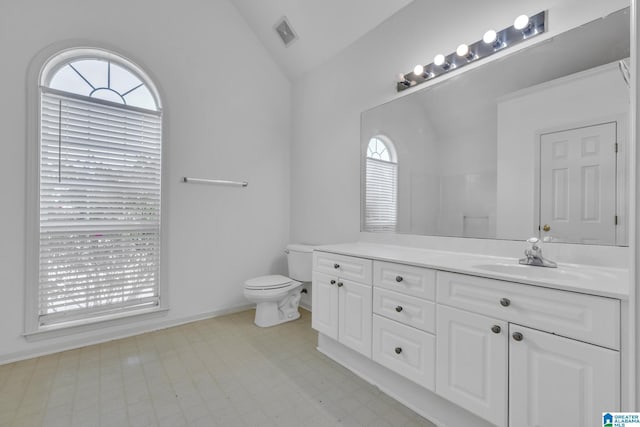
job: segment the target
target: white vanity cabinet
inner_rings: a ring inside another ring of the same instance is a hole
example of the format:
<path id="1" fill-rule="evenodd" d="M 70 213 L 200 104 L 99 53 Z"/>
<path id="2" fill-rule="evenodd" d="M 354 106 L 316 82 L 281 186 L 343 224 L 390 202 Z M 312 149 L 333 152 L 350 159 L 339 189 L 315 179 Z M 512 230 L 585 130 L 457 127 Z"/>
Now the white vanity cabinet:
<path id="1" fill-rule="evenodd" d="M 614 348 L 619 345 L 619 300 L 573 293 L 445 272 L 440 272 L 438 276 L 436 392 L 441 395 L 500 427 L 569 426 L 579 427 L 600 426 L 602 412 L 620 410 L 620 359 L 618 350 L 602 347 L 606 344 Z"/>
<path id="2" fill-rule="evenodd" d="M 344 245 L 350 250 L 340 255 L 327 250 L 314 251 L 312 315 L 312 327 L 320 332 L 318 349 L 354 371 L 423 415 L 437 419 L 457 419 L 449 425 L 474 425 L 504 427 L 600 427 L 602 412 L 625 410 L 623 401 L 621 349 L 626 348 L 621 329 L 624 310 L 620 298 L 604 291 L 594 293 L 594 277 L 581 271 L 583 281 L 591 280 L 590 286 L 567 286 L 561 270 L 533 271 L 546 277 L 560 277 L 562 287 L 543 281 L 528 284 L 486 277 L 469 267 L 469 274 L 451 271 L 466 271 L 457 264 L 426 264 L 429 253 L 402 248 L 379 247 L 379 252 L 370 246 Z M 461 262 L 469 262 L 470 255 L 460 256 Z M 609 270 L 602 280 L 612 277 Z"/>
<path id="3" fill-rule="evenodd" d="M 314 257 L 312 279 L 312 327 L 318 331 L 336 340 L 342 344 L 366 356 L 371 358 L 372 326 L 371 310 L 372 304 L 371 269 L 372 261 L 365 259 L 318 252 L 314 252 Z"/>

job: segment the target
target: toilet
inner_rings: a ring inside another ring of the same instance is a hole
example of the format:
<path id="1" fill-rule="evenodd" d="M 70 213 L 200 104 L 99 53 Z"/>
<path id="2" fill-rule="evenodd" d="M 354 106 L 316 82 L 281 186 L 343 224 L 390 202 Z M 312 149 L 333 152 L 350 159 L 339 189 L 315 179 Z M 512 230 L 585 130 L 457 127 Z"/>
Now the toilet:
<path id="1" fill-rule="evenodd" d="M 268 327 L 300 318 L 298 309 L 303 282 L 311 282 L 313 246 L 301 244 L 288 244 L 285 251 L 288 261 L 289 277 L 281 275 L 270 275 L 253 278 L 246 281 L 244 285 L 244 296 L 250 301 L 256 303 L 256 311 L 254 323 L 260 327 Z"/>

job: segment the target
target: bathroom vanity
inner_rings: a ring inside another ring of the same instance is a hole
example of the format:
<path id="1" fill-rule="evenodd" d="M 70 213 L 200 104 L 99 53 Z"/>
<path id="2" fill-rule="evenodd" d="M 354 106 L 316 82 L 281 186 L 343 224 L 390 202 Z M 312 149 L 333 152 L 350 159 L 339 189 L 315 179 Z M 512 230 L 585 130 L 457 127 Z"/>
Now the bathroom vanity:
<path id="1" fill-rule="evenodd" d="M 501 427 L 548 426 L 601 426 L 602 412 L 623 410 L 623 377 L 621 357 L 626 345 L 624 332 L 628 295 L 626 270 L 562 264 L 556 269 L 518 265 L 517 259 L 481 256 L 367 243 L 354 243 L 315 248 L 313 265 L 312 327 L 319 332 L 318 350 L 347 367 L 439 426 L 492 425 Z"/>

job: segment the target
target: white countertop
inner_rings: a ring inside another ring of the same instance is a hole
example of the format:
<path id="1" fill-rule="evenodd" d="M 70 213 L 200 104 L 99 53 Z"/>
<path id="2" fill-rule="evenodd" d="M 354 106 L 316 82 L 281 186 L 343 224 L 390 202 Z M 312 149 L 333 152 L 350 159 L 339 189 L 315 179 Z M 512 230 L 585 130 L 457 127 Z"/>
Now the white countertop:
<path id="1" fill-rule="evenodd" d="M 383 244 L 357 242 L 341 244 L 317 246 L 315 250 L 391 262 L 406 264 L 515 282 L 551 288 L 621 299 L 625 300 L 629 298 L 629 270 L 618 268 L 596 267 L 588 265 L 559 263 L 557 268 L 536 267 L 520 265 L 517 258 L 501 257 L 433 250 Z"/>

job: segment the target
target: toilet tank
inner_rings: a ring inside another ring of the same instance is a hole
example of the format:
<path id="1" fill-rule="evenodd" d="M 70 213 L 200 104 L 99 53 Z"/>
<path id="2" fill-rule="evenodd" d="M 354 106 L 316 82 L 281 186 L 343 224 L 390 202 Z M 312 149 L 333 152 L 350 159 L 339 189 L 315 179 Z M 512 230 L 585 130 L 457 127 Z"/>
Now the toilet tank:
<path id="1" fill-rule="evenodd" d="M 301 282 L 311 282 L 312 270 L 313 246 L 302 244 L 288 244 L 286 250 L 288 263 L 289 275 L 290 278 Z"/>

